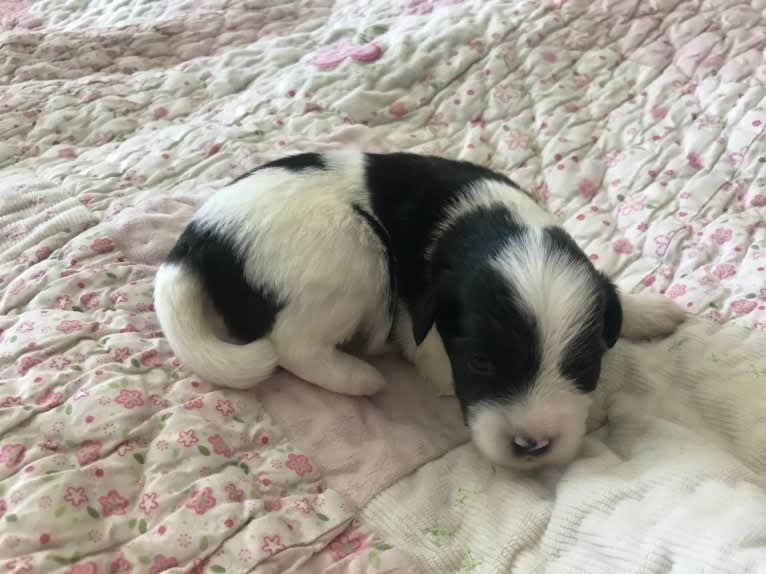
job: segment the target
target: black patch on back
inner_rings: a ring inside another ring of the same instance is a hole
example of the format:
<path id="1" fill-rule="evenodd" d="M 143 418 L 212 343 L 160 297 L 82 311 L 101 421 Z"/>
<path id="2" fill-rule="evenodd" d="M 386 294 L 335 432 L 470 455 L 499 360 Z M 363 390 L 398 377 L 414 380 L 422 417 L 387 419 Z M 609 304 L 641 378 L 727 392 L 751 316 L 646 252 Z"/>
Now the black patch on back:
<path id="1" fill-rule="evenodd" d="M 411 307 L 427 286 L 427 264 L 424 254 L 437 225 L 442 220 L 449 205 L 456 201 L 468 186 L 482 179 L 497 181 L 519 188 L 508 177 L 472 163 L 406 153 L 388 154 L 367 154 L 366 183 L 370 194 L 373 212 L 390 234 L 392 250 L 397 262 L 397 277 L 400 297 Z"/>
<path id="2" fill-rule="evenodd" d="M 214 307 L 221 315 L 231 335 L 244 342 L 250 342 L 265 336 L 271 331 L 278 313 L 284 306 L 284 301 L 280 300 L 275 293 L 261 287 L 253 286 L 245 279 L 243 259 L 236 243 L 221 233 L 207 229 L 193 220 L 182 234 L 168 256 L 166 261 L 185 265 L 199 276 Z"/>
<path id="3" fill-rule="evenodd" d="M 389 276 L 389 300 L 388 302 L 389 312 L 392 318 L 396 310 L 398 284 L 396 274 L 397 265 L 395 256 L 392 248 L 391 239 L 387 231 L 375 217 L 357 204 L 352 204 L 353 210 L 365 220 L 379 239 L 384 247 L 386 253 Z"/>
<path id="4" fill-rule="evenodd" d="M 277 159 L 262 165 L 244 174 L 239 176 L 230 183 L 230 185 L 245 178 L 260 170 L 267 168 L 283 168 L 291 171 L 298 172 L 310 169 L 318 169 L 322 170 L 328 168 L 322 155 L 318 153 L 302 153 Z"/>

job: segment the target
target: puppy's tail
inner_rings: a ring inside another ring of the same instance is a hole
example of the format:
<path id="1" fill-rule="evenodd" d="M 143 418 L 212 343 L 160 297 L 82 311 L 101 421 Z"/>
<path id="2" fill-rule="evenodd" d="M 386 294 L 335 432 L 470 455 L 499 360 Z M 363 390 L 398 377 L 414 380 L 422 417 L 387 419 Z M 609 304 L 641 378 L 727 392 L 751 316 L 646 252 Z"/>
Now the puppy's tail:
<path id="1" fill-rule="evenodd" d="M 238 345 L 226 342 L 216 336 L 205 310 L 207 296 L 198 276 L 182 265 L 165 263 L 161 266 L 156 276 L 154 290 L 155 306 L 161 327 L 173 350 L 186 367 L 210 383 L 237 389 L 247 389 L 269 377 L 277 367 L 278 360 L 275 345 L 266 337 L 244 345 Z"/>

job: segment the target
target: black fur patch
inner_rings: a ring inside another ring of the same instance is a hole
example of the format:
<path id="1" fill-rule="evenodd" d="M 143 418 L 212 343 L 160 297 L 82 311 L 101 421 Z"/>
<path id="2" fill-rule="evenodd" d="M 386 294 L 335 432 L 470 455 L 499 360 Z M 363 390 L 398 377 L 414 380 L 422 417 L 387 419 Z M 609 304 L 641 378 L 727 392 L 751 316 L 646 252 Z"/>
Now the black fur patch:
<path id="1" fill-rule="evenodd" d="M 213 305 L 221 315 L 231 335 L 244 342 L 250 342 L 263 337 L 271 331 L 279 311 L 283 308 L 285 303 L 269 290 L 251 285 L 245 277 L 243 259 L 236 243 L 220 233 L 209 230 L 192 221 L 182 234 L 168 256 L 167 261 L 182 263 L 198 274 Z"/>
<path id="2" fill-rule="evenodd" d="M 231 182 L 232 184 L 245 178 L 262 169 L 269 168 L 278 167 L 297 172 L 309 169 L 326 169 L 326 164 L 321 154 L 317 153 L 303 153 L 280 158 L 259 166 L 251 171 L 239 176 Z"/>
<path id="3" fill-rule="evenodd" d="M 505 176 L 475 164 L 407 153 L 367 154 L 366 182 L 371 196 L 373 212 L 387 230 L 391 238 L 391 248 L 397 262 L 397 277 L 400 296 L 410 308 L 425 289 L 428 283 L 425 252 L 436 226 L 444 217 L 447 207 L 454 202 L 469 185 L 483 179 L 498 181 L 517 187 L 512 181 Z"/>
<path id="4" fill-rule="evenodd" d="M 389 300 L 388 302 L 389 312 L 393 318 L 396 311 L 396 303 L 398 299 L 398 285 L 396 273 L 397 263 L 393 251 L 390 237 L 387 231 L 375 217 L 358 205 L 354 204 L 352 206 L 353 210 L 365 220 L 379 239 L 383 245 L 386 253 L 389 273 Z"/>

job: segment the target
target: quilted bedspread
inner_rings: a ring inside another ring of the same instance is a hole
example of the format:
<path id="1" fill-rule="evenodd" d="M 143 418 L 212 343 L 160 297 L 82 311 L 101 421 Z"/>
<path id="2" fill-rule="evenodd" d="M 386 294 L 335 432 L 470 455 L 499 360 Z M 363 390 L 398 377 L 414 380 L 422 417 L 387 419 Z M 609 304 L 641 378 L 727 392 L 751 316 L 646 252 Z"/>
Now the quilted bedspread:
<path id="1" fill-rule="evenodd" d="M 766 311 L 766 3 L 762 0 L 515 0 L 202 0 L 104 0 L 100 1 L 0 0 L 0 572 L 82 574 L 213 572 L 301 573 L 766 572 Z M 587 439 L 582 458 L 567 469 L 526 478 L 492 467 L 471 446 L 454 400 L 435 397 L 404 363 L 390 356 L 379 361 L 390 385 L 378 396 L 360 400 L 334 395 L 283 374 L 248 392 L 216 388 L 183 368 L 162 336 L 152 306 L 152 279 L 158 265 L 201 202 L 235 176 L 286 153 L 354 146 L 371 151 L 407 150 L 470 160 L 504 171 L 546 203 L 592 258 L 626 290 L 654 290 L 674 299 L 698 317 L 670 340 L 644 345 L 621 344 L 609 355 L 602 384 L 609 424 Z"/>

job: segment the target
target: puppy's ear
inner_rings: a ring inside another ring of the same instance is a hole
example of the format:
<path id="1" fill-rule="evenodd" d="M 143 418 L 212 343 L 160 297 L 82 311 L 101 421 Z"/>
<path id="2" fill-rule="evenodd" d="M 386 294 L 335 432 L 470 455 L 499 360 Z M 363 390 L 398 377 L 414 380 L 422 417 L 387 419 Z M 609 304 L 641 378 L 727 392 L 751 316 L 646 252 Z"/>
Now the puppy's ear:
<path id="1" fill-rule="evenodd" d="M 614 347 L 619 337 L 622 327 L 623 316 L 622 307 L 617 289 L 614 284 L 605 274 L 601 273 L 601 278 L 602 290 L 604 298 L 604 321 L 603 338 L 608 348 Z"/>
<path id="2" fill-rule="evenodd" d="M 433 326 L 435 321 L 437 301 L 437 289 L 430 285 L 426 290 L 410 309 L 414 339 L 417 346 L 421 344 Z"/>
<path id="3" fill-rule="evenodd" d="M 438 318 L 442 327 L 453 328 L 457 319 L 457 305 L 454 293 L 455 273 L 449 270 L 442 270 L 436 279 L 431 282 L 409 311 L 411 315 L 413 330 L 413 334 L 416 345 L 420 345 L 433 327 Z"/>

